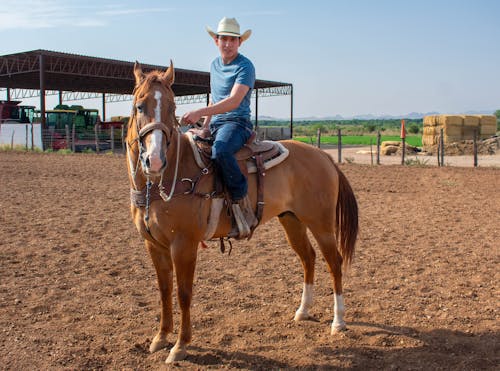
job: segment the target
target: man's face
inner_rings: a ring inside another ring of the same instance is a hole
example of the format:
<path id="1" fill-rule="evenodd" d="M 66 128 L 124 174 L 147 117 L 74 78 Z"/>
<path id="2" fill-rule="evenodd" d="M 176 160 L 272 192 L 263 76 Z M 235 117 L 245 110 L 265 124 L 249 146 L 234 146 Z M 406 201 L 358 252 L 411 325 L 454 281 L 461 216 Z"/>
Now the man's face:
<path id="1" fill-rule="evenodd" d="M 229 36 L 218 36 L 215 40 L 220 52 L 222 58 L 225 63 L 231 62 L 238 54 L 238 49 L 241 44 L 241 41 L 239 37 Z"/>

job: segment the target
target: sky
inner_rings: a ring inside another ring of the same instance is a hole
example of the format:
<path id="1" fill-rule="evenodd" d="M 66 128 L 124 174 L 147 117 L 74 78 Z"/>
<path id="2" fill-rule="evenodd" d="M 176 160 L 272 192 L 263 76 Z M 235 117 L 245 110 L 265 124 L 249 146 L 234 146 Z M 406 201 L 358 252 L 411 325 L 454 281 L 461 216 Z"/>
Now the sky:
<path id="1" fill-rule="evenodd" d="M 210 63 L 218 54 L 217 48 L 205 30 L 206 25 L 215 30 L 221 17 L 236 17 L 243 31 L 251 29 L 253 34 L 240 48 L 241 53 L 251 59 L 255 66 L 258 79 L 293 83 L 293 117 L 299 118 L 343 116 L 348 117 L 365 114 L 403 116 L 412 112 L 464 113 L 472 111 L 491 113 L 500 107 L 500 0 L 313 0 L 307 1 L 275 0 L 228 1 L 110 0 L 0 0 L 0 55 L 42 49 L 158 65 L 168 65 L 170 60 L 179 68 L 208 71 Z M 259 116 L 286 118 L 290 116 L 290 96 L 259 98 Z M 108 103 L 106 110 L 109 115 L 128 115 L 132 102 Z M 101 101 L 81 102 L 87 107 L 101 108 Z M 179 105 L 178 114 L 193 109 L 193 105 Z M 0 92 L 0 99 L 5 99 L 5 90 Z"/>

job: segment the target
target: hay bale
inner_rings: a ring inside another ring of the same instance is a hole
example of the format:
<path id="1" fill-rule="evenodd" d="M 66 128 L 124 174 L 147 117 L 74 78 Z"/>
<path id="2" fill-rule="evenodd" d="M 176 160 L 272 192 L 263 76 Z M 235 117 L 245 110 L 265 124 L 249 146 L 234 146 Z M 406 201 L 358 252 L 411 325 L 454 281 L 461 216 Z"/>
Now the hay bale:
<path id="1" fill-rule="evenodd" d="M 423 126 L 426 127 L 433 127 L 438 125 L 438 122 L 437 117 L 439 116 L 431 115 L 427 115 L 429 116 L 424 116 L 423 121 Z"/>
<path id="2" fill-rule="evenodd" d="M 447 136 L 453 137 L 457 137 L 461 139 L 463 134 L 463 130 L 462 126 L 451 125 L 447 125 L 443 127 L 444 131 L 444 135 Z"/>
<path id="3" fill-rule="evenodd" d="M 423 134 L 426 135 L 430 136 L 434 136 L 439 134 L 439 129 L 435 126 L 428 126 L 423 128 Z"/>
<path id="4" fill-rule="evenodd" d="M 381 154 L 387 156 L 389 156 L 397 152 L 399 148 L 399 146 L 386 146 L 381 148 Z"/>
<path id="5" fill-rule="evenodd" d="M 445 127 L 450 126 L 455 126 L 462 127 L 463 125 L 463 120 L 462 116 L 458 115 L 439 115 L 438 120 L 438 125 L 441 126 Z"/>
<path id="6" fill-rule="evenodd" d="M 449 144 L 458 142 L 462 141 L 462 135 L 446 135 L 446 133 L 443 137 L 443 140 L 445 144 Z"/>
<path id="7" fill-rule="evenodd" d="M 497 119 L 495 115 L 479 115 L 480 122 L 480 126 L 484 126 L 482 125 L 489 126 L 496 126 L 497 124 Z"/>
<path id="8" fill-rule="evenodd" d="M 383 148 L 389 146 L 400 146 L 401 142 L 399 141 L 384 141 L 381 143 L 381 147 Z"/>
<path id="9" fill-rule="evenodd" d="M 473 127 L 475 128 L 479 126 L 480 120 L 479 116 L 471 115 L 464 115 L 460 116 L 463 118 L 463 126 L 466 127 Z"/>

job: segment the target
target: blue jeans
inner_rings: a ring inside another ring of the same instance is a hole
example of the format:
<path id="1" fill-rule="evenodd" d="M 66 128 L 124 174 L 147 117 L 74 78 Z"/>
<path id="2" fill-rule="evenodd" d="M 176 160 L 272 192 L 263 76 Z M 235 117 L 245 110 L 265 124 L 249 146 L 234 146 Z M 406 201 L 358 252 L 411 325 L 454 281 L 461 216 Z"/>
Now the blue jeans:
<path id="1" fill-rule="evenodd" d="M 226 121 L 221 123 L 216 123 L 210 126 L 212 133 L 215 138 L 212 149 L 212 157 L 220 171 L 225 185 L 233 201 L 237 201 L 243 198 L 247 194 L 248 186 L 246 177 L 242 174 L 234 155 L 248 140 L 252 132 L 249 126 L 238 122 Z"/>

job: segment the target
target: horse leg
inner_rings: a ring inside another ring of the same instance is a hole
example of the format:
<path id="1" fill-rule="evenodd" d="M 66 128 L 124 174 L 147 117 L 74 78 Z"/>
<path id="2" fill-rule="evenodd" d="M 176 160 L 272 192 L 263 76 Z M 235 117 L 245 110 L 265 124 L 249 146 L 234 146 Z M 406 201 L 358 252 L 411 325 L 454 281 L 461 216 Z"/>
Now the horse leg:
<path id="1" fill-rule="evenodd" d="M 300 306 L 296 312 L 294 319 L 295 321 L 308 320 L 313 318 L 309 315 L 309 310 L 312 305 L 313 300 L 313 296 L 315 253 L 307 235 L 307 227 L 292 213 L 288 212 L 278 217 L 286 232 L 289 243 L 300 259 L 304 270 L 304 279 L 302 296 Z"/>
<path id="2" fill-rule="evenodd" d="M 172 245 L 172 257 L 175 269 L 178 293 L 177 291 L 178 300 L 181 311 L 181 317 L 180 330 L 176 344 L 170 351 L 168 358 L 166 359 L 166 363 L 170 363 L 182 360 L 187 356 L 187 346 L 191 340 L 192 332 L 191 328 L 190 309 L 192 298 L 192 292 L 194 275 L 197 255 L 197 242 L 192 243 L 184 240 L 183 238 L 178 238 Z"/>
<path id="3" fill-rule="evenodd" d="M 167 346 L 167 334 L 173 331 L 172 304 L 172 291 L 173 287 L 172 264 L 171 258 L 168 250 L 156 247 L 150 242 L 146 240 L 146 245 L 156 271 L 159 290 L 160 290 L 161 308 L 160 327 L 158 332 L 152 341 L 149 349 L 151 353 L 155 352 Z"/>
<path id="4" fill-rule="evenodd" d="M 342 294 L 342 264 L 343 260 L 341 255 L 337 248 L 337 242 L 333 231 L 321 232 L 315 231 L 313 227 L 311 230 L 327 263 L 328 268 L 333 282 L 334 298 L 334 317 L 331 328 L 331 334 L 337 333 L 346 329 L 346 325 L 344 319 L 345 308 L 344 307 L 344 302 Z"/>

